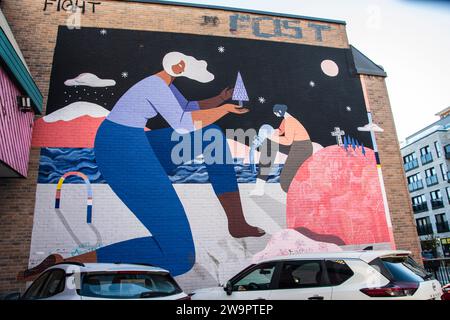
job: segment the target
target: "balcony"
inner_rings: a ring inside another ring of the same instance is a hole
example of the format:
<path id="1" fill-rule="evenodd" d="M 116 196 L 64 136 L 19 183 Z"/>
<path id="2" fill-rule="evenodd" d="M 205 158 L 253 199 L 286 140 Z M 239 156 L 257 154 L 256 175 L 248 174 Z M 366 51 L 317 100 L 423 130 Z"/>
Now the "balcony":
<path id="1" fill-rule="evenodd" d="M 432 208 L 433 210 L 442 208 L 444 207 L 444 203 L 442 198 L 438 198 L 440 199 L 433 199 L 431 200 Z"/>
<path id="2" fill-rule="evenodd" d="M 414 213 L 419 213 L 424 212 L 429 210 L 428 207 L 427 203 L 422 203 L 420 204 L 413 204 L 413 209 Z"/>
<path id="3" fill-rule="evenodd" d="M 415 159 L 409 162 L 405 163 L 404 164 L 404 171 L 407 172 L 414 169 L 419 167 L 419 164 L 417 159 Z"/>
<path id="4" fill-rule="evenodd" d="M 418 180 L 418 181 L 413 182 L 408 185 L 408 188 L 410 192 L 413 192 L 424 188 L 422 180 Z"/>
<path id="5" fill-rule="evenodd" d="M 433 160 L 432 154 L 430 153 L 428 153 L 421 156 L 421 161 L 422 165 L 425 165 L 432 162 Z"/>
<path id="6" fill-rule="evenodd" d="M 442 221 L 444 222 L 440 222 L 436 223 L 437 232 L 439 233 L 443 233 L 448 232 L 450 231 L 448 222 L 446 221 Z"/>
<path id="7" fill-rule="evenodd" d="M 433 230 L 431 225 L 427 225 L 423 226 L 420 226 L 422 227 L 417 226 L 417 231 L 419 236 L 429 235 L 433 234 Z"/>
<path id="8" fill-rule="evenodd" d="M 438 184 L 438 180 L 437 175 L 433 175 L 426 178 L 426 183 L 428 187 Z"/>

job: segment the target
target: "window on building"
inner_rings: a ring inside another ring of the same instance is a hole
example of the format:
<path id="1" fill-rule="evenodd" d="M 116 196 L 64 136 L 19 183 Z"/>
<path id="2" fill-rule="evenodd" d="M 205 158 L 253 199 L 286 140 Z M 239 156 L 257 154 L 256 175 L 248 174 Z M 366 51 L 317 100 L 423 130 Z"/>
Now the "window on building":
<path id="1" fill-rule="evenodd" d="M 440 233 L 448 232 L 449 231 L 449 227 L 446 215 L 444 212 L 443 214 L 441 214 L 435 215 L 437 232 Z"/>
<path id="2" fill-rule="evenodd" d="M 427 146 L 420 149 L 421 159 L 422 165 L 424 165 L 432 162 L 433 160 L 432 153 L 431 155 L 431 150 L 429 146 Z"/>
<path id="3" fill-rule="evenodd" d="M 428 178 L 432 176 L 435 176 L 436 175 L 436 171 L 434 167 L 432 167 L 426 170 L 425 171 L 426 177 Z"/>
<path id="4" fill-rule="evenodd" d="M 418 213 L 428 211 L 428 206 L 427 201 L 425 195 L 421 195 L 412 198 L 412 204 L 414 213 Z"/>
<path id="5" fill-rule="evenodd" d="M 430 147 L 428 146 L 421 148 L 420 151 L 421 156 L 423 156 L 428 154 L 432 151 L 430 151 Z"/>
<path id="6" fill-rule="evenodd" d="M 444 147 L 444 148 L 446 155 L 446 156 L 448 160 L 448 156 L 450 153 L 450 144 L 449 144 Z"/>
<path id="7" fill-rule="evenodd" d="M 443 181 L 447 181 L 448 180 L 447 175 L 447 170 L 445 165 L 444 164 L 440 164 L 440 168 L 443 180 Z"/>
<path id="8" fill-rule="evenodd" d="M 407 155 L 403 157 L 404 164 L 412 162 L 417 159 L 417 157 L 415 152 L 412 153 Z"/>
<path id="9" fill-rule="evenodd" d="M 443 199 L 442 198 L 441 192 L 440 190 L 436 190 L 430 193 L 432 201 L 433 200 Z"/>
<path id="10" fill-rule="evenodd" d="M 433 234 L 433 231 L 430 218 L 429 217 L 425 217 L 425 218 L 416 219 L 417 229 L 419 235 L 426 235 Z"/>
<path id="11" fill-rule="evenodd" d="M 426 181 L 427 186 L 430 186 L 438 184 L 438 179 L 436 173 L 436 171 L 434 167 L 432 167 L 430 168 L 426 170 L 425 169 Z"/>
<path id="12" fill-rule="evenodd" d="M 446 187 L 447 198 L 449 202 L 450 205 L 450 187 Z"/>
<path id="13" fill-rule="evenodd" d="M 413 206 L 414 205 L 422 204 L 427 202 L 425 195 L 422 195 L 414 197 L 412 199 Z"/>
<path id="14" fill-rule="evenodd" d="M 436 152 L 437 158 L 440 158 L 441 156 L 441 147 L 439 141 L 435 141 L 434 144 Z"/>
<path id="15" fill-rule="evenodd" d="M 421 177 L 419 173 L 408 177 L 407 179 L 409 184 L 416 182 L 417 182 L 422 179 L 421 178 Z"/>
<path id="16" fill-rule="evenodd" d="M 424 188 L 423 182 L 421 178 L 421 176 L 419 173 L 408 177 L 407 179 L 408 183 L 408 188 L 410 192 L 413 192 Z"/>
<path id="17" fill-rule="evenodd" d="M 430 193 L 431 197 L 431 201 L 432 209 L 437 209 L 442 208 L 444 207 L 444 203 L 442 197 L 441 191 L 439 190 L 435 190 Z"/>
<path id="18" fill-rule="evenodd" d="M 405 172 L 409 171 L 418 167 L 419 165 L 415 151 L 403 157 L 404 167 Z"/>

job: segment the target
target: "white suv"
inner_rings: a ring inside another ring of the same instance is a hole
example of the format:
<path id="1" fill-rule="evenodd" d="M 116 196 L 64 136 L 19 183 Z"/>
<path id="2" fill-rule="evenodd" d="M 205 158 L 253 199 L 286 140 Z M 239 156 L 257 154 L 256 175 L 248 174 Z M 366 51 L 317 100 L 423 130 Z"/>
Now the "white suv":
<path id="1" fill-rule="evenodd" d="M 183 292 L 167 270 L 151 266 L 135 264 L 71 263 L 61 263 L 49 268 L 38 277 L 21 297 L 15 296 L 22 300 L 94 300 L 117 299 L 144 299 L 167 300 L 191 300 L 188 296 Z"/>
<path id="2" fill-rule="evenodd" d="M 257 264 L 250 266 L 232 278 L 224 287 L 220 287 L 196 290 L 191 295 L 192 300 L 355 300 L 378 299 L 440 299 L 442 295 L 441 285 L 421 268 L 410 256 L 410 251 L 394 251 L 367 251 L 307 254 L 295 256 L 286 256 L 268 259 Z"/>

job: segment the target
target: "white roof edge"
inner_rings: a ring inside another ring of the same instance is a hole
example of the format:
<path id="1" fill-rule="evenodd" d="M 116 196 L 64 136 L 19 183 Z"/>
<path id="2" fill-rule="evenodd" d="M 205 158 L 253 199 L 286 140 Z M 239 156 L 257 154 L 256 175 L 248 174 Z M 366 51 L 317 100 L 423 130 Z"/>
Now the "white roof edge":
<path id="1" fill-rule="evenodd" d="M 23 63 L 29 72 L 30 72 L 19 46 L 16 41 L 10 28 L 6 18 L 3 13 L 1 9 L 0 10 L 0 27 L 4 32 L 13 47 Z"/>
<path id="2" fill-rule="evenodd" d="M 62 263 L 51 267 L 48 269 L 57 268 L 79 267 L 81 272 L 103 272 L 126 271 L 139 271 L 156 272 L 171 273 L 167 270 L 156 266 L 149 266 L 136 264 L 116 263 L 118 264 L 112 263 L 84 263 L 84 266 L 74 264 L 68 263 Z"/>
<path id="3" fill-rule="evenodd" d="M 412 253 L 410 251 L 402 250 L 363 250 L 359 251 L 346 251 L 326 252 L 308 253 L 296 255 L 291 255 L 271 257 L 261 260 L 257 263 L 284 260 L 309 259 L 328 259 L 333 258 L 338 259 L 342 259 L 346 258 L 351 259 L 360 259 L 364 261 L 369 262 L 373 260 L 378 257 L 388 256 L 393 255 L 409 255 Z"/>
<path id="4" fill-rule="evenodd" d="M 401 149 L 406 147 L 414 143 L 431 134 L 435 132 L 440 131 L 448 130 L 445 126 L 441 125 L 435 125 L 426 130 L 423 131 L 417 134 L 410 136 L 409 139 L 407 138 L 400 144 Z"/>

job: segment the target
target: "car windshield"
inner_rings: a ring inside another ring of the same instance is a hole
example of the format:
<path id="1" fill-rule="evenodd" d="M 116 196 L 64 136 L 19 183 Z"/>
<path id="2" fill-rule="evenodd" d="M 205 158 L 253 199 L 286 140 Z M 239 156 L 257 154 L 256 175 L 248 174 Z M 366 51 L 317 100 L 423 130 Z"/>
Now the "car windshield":
<path id="1" fill-rule="evenodd" d="M 144 272 L 138 271 L 126 272 L 123 271 L 119 272 L 104 272 L 86 273 L 82 275 L 82 284 L 80 292 L 81 296 L 102 298 L 119 299 L 128 299 L 151 298 L 163 297 L 180 293 L 183 291 L 180 288 L 169 274 L 165 273 Z"/>

